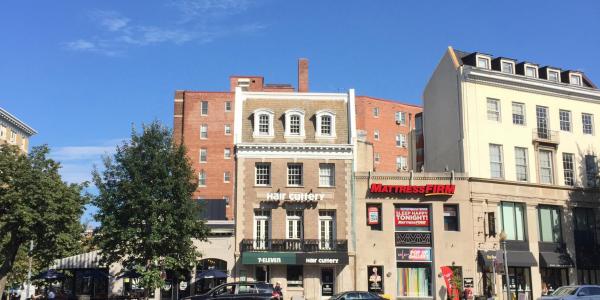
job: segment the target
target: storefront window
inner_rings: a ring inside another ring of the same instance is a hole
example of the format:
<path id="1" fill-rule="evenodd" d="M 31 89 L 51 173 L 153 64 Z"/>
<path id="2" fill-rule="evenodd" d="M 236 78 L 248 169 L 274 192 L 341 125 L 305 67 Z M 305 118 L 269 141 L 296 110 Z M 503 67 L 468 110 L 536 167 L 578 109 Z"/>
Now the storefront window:
<path id="1" fill-rule="evenodd" d="M 532 299 L 531 282 L 531 277 L 530 268 L 514 267 L 508 267 L 510 282 L 511 299 L 523 299 L 524 296 L 527 299 Z M 506 276 L 502 276 L 503 292 L 506 293 Z"/>
<path id="2" fill-rule="evenodd" d="M 447 231 L 459 231 L 459 224 L 458 205 L 447 205 L 445 204 L 443 208 L 444 208 L 444 229 Z"/>
<path id="3" fill-rule="evenodd" d="M 568 274 L 568 268 L 540 268 L 540 272 L 542 281 L 542 295 L 548 295 L 550 294 L 559 287 L 569 285 Z"/>
<path id="4" fill-rule="evenodd" d="M 525 241 L 524 222 L 524 205 L 520 203 L 510 202 L 501 202 L 500 212 L 502 220 L 502 228 L 505 232 L 508 240 Z"/>
<path id="5" fill-rule="evenodd" d="M 299 265 L 288 265 L 287 268 L 287 286 L 290 287 L 302 287 L 303 283 L 303 266 Z"/>
<path id="6" fill-rule="evenodd" d="M 381 217 L 382 213 L 381 204 L 369 203 L 366 204 L 367 215 L 366 217 L 367 221 L 367 225 L 370 226 L 371 230 L 382 230 L 382 226 Z"/>
<path id="7" fill-rule="evenodd" d="M 397 297 L 432 297 L 431 288 L 431 270 L 429 264 L 417 265 L 409 265 L 401 263 L 397 263 Z"/>
<path id="8" fill-rule="evenodd" d="M 600 284 L 600 269 L 578 269 L 577 274 L 578 272 L 578 278 L 579 284 Z"/>
<path id="9" fill-rule="evenodd" d="M 558 207 L 548 206 L 540 206 L 538 210 L 539 210 L 540 239 L 543 242 L 550 242 L 557 243 L 561 242 L 561 230 L 560 211 Z"/>

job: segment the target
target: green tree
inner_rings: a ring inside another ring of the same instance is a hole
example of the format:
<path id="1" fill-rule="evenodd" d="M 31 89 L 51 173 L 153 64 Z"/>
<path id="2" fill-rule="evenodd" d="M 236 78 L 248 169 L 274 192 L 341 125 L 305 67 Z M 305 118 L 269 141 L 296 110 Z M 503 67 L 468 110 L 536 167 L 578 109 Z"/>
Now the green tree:
<path id="1" fill-rule="evenodd" d="M 53 260 L 72 253 L 75 249 L 79 248 L 79 241 L 82 233 L 79 221 L 88 198 L 83 193 L 86 184 L 68 184 L 63 182 L 58 172 L 60 164 L 46 157 L 49 152 L 48 146 L 34 147 L 29 155 L 24 155 L 17 146 L 4 144 L 0 148 L 0 294 L 3 292 L 10 277 L 10 283 L 23 282 L 28 266 L 28 256 L 32 257 L 35 269 L 48 266 Z M 34 241 L 34 247 L 32 252 L 28 254 L 30 241 Z"/>
<path id="2" fill-rule="evenodd" d="M 112 158 L 104 157 L 104 171 L 93 170 L 93 180 L 99 192 L 92 202 L 99 208 L 95 218 L 100 224 L 94 236 L 94 242 L 101 250 L 103 262 L 108 264 L 119 262 L 128 270 L 136 270 L 143 275 L 140 282 L 147 292 L 162 286 L 164 273 L 168 270 L 190 270 L 199 254 L 193 245 L 192 239 L 205 240 L 209 230 L 204 222 L 197 218 L 197 207 L 192 198 L 192 194 L 196 187 L 196 180 L 183 146 L 173 144 L 171 132 L 156 121 L 148 125 L 143 125 L 143 130 L 140 135 L 133 128 L 130 140 L 117 147 L 116 152 Z"/>

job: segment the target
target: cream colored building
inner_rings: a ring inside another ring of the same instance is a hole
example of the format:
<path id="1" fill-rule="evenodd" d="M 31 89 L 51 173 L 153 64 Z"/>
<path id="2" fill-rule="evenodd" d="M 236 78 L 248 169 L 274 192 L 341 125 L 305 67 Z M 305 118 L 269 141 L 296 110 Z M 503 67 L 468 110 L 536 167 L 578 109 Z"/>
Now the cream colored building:
<path id="1" fill-rule="evenodd" d="M 508 260 L 511 290 L 517 290 L 516 297 L 536 298 L 560 285 L 590 283 L 600 283 L 600 238 L 598 225 L 600 200 L 598 189 L 598 169 L 597 156 L 600 150 L 597 123 L 600 117 L 600 91 L 582 72 L 566 70 L 477 52 L 469 53 L 455 50 L 449 47 L 434 71 L 424 91 L 425 171 L 452 170 L 466 174 L 470 179 L 470 200 L 472 204 L 473 240 L 478 253 L 479 270 L 475 280 L 476 294 L 483 294 L 490 288 L 499 296 L 506 287 L 499 275 L 494 276 L 491 259 L 500 245 L 498 237 L 501 230 L 507 234 Z"/>
<path id="2" fill-rule="evenodd" d="M 29 146 L 29 139 L 32 135 L 37 134 L 37 131 L 32 128 L 7 111 L 0 107 L 0 143 L 6 143 L 18 146 L 23 152 L 27 153 Z"/>

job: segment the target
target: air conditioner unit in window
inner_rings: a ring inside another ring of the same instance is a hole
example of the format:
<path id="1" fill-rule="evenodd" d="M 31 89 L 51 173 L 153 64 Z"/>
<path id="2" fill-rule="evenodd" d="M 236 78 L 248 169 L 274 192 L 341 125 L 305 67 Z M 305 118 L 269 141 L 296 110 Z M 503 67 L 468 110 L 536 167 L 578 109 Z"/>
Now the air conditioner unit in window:
<path id="1" fill-rule="evenodd" d="M 397 120 L 395 121 L 397 125 L 401 124 L 401 121 L 399 120 Z"/>
<path id="2" fill-rule="evenodd" d="M 408 167 L 406 166 L 401 167 L 397 168 L 398 173 L 399 172 L 406 171 L 408 170 Z"/>

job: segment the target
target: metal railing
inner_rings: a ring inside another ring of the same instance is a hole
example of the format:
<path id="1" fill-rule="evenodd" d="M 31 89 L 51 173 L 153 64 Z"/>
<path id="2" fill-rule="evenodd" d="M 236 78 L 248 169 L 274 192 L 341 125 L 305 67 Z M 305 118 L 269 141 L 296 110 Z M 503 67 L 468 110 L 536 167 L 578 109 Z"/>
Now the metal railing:
<path id="1" fill-rule="evenodd" d="M 291 252 L 348 252 L 347 240 L 313 239 L 243 239 L 241 243 L 241 251 L 268 251 Z"/>

